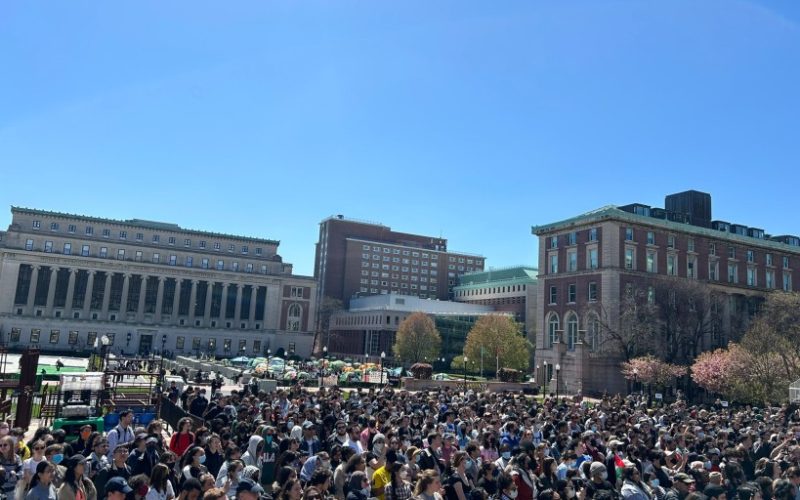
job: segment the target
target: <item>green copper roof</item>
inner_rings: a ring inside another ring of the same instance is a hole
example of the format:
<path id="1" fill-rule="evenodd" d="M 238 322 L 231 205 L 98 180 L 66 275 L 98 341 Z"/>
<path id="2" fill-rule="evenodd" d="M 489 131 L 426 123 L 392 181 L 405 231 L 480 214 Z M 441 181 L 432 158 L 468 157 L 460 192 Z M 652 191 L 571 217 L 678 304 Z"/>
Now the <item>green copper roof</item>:
<path id="1" fill-rule="evenodd" d="M 686 223 L 681 223 L 628 212 L 620 209 L 616 206 L 610 205 L 568 219 L 538 226 L 532 226 L 531 231 L 533 235 L 540 236 L 561 231 L 578 229 L 578 227 L 613 220 L 651 226 L 656 228 L 708 237 L 718 240 L 725 240 L 744 245 L 755 246 L 800 254 L 800 247 L 773 240 L 757 238 L 693 225 Z"/>
<path id="2" fill-rule="evenodd" d="M 512 284 L 526 284 L 535 283 L 538 275 L 538 269 L 526 266 L 516 266 L 469 273 L 460 276 L 457 288 L 476 286 L 483 286 L 494 283 L 501 283 L 505 285 Z"/>

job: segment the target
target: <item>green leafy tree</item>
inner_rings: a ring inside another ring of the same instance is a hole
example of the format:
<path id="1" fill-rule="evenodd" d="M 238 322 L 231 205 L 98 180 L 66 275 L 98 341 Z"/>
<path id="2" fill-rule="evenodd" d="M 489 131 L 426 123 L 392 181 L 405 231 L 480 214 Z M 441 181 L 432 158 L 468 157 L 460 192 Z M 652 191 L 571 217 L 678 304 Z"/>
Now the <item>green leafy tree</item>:
<path id="1" fill-rule="evenodd" d="M 423 361 L 436 359 L 439 355 L 441 347 L 441 337 L 433 321 L 426 313 L 416 312 L 409 316 L 399 325 L 393 349 L 395 356 L 404 363 L 412 364 Z"/>
<path id="2" fill-rule="evenodd" d="M 491 314 L 482 317 L 475 323 L 468 334 L 464 350 L 464 354 L 468 357 L 470 363 L 475 362 L 479 368 L 481 356 L 491 368 L 493 364 L 497 372 L 501 367 L 525 370 L 529 367 L 529 345 L 521 333 L 521 326 L 507 315 Z"/>

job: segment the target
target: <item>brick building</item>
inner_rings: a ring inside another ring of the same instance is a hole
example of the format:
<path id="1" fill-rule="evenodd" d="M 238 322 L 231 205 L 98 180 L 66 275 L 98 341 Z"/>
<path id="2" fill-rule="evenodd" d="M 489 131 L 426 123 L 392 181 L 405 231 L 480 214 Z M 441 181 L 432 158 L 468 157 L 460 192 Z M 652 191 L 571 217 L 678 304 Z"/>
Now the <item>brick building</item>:
<path id="1" fill-rule="evenodd" d="M 205 353 L 225 356 L 262 354 L 268 347 L 275 353 L 279 348 L 305 356 L 311 355 L 316 307 L 316 282 L 313 278 L 293 275 L 291 264 L 285 263 L 277 252 L 279 241 L 183 229 L 177 225 L 139 220 L 116 220 L 13 207 L 9 230 L 0 233 L 0 328 L 3 343 L 10 346 L 38 345 L 44 351 L 79 351 L 91 349 L 99 335 L 110 338 L 113 352 L 144 353 L 164 349 L 179 354 Z"/>
<path id="2" fill-rule="evenodd" d="M 469 272 L 483 270 L 485 260 L 483 256 L 448 251 L 446 239 L 392 231 L 390 227 L 374 223 L 361 222 L 337 216 L 326 219 L 320 223 L 319 239 L 316 246 L 315 275 L 319 282 L 318 302 L 327 297 L 340 300 L 346 308 L 351 298 L 392 293 L 442 300 L 450 300 L 458 275 Z"/>
<path id="3" fill-rule="evenodd" d="M 657 300 L 656 293 L 667 293 L 686 282 L 700 284 L 703 290 L 717 298 L 708 314 L 708 328 L 698 346 L 699 350 L 714 349 L 740 337 L 770 290 L 793 290 L 793 271 L 800 263 L 800 238 L 793 236 L 770 236 L 761 229 L 711 219 L 711 195 L 690 191 L 667 196 L 665 209 L 639 204 L 606 207 L 569 219 L 533 227 L 532 231 L 539 239 L 539 300 L 537 306 L 537 359 L 548 363 L 551 379 L 553 365 L 560 365 L 562 388 L 586 393 L 621 392 L 627 387 L 619 372 L 620 355 L 604 350 L 604 331 L 620 327 L 621 303 L 635 290 L 643 290 L 649 302 Z"/>

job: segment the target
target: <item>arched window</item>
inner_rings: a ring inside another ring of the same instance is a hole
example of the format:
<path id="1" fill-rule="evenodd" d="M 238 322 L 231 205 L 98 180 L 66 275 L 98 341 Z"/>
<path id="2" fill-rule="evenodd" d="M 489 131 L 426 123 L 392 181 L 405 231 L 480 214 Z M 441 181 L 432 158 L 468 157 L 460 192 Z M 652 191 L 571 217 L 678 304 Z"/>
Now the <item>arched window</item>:
<path id="1" fill-rule="evenodd" d="M 568 314 L 566 321 L 567 325 L 567 344 L 568 350 L 574 350 L 576 344 L 578 339 L 578 322 L 577 315 L 573 312 Z"/>
<path id="2" fill-rule="evenodd" d="M 601 344 L 600 333 L 600 324 L 599 320 L 595 314 L 589 314 L 586 319 L 586 342 L 587 346 L 591 352 L 598 352 Z"/>
<path id="3" fill-rule="evenodd" d="M 559 328 L 559 319 L 557 314 L 552 313 L 548 321 L 548 328 L 547 347 L 551 347 L 557 340 Z"/>
<path id="4" fill-rule="evenodd" d="M 301 323 L 302 309 L 299 304 L 291 304 L 288 309 L 287 320 L 287 324 L 286 331 L 299 331 Z"/>

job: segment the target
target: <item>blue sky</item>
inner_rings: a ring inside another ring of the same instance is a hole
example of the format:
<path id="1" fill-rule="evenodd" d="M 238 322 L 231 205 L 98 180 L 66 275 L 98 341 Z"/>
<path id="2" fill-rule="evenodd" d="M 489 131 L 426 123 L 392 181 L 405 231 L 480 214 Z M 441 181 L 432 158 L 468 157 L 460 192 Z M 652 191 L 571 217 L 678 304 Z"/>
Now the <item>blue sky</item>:
<path id="1" fill-rule="evenodd" d="M 489 266 L 535 264 L 537 247 L 529 226 L 569 217 L 607 204 L 644 203 L 662 206 L 664 194 L 692 188 L 712 192 L 715 218 L 759 226 L 774 234 L 800 233 L 795 207 L 800 153 L 800 2 L 726 0 L 495 2 L 405 0 L 389 2 L 314 1 L 160 2 L 2 2 L 0 19 L 0 206 L 17 205 L 115 218 L 139 218 L 175 222 L 184 227 L 280 239 L 282 256 L 301 274 L 313 274 L 313 254 L 320 220 L 334 214 L 382 222 L 398 230 L 447 237 L 451 249 L 484 254 Z M 0 208 L 0 227 L 10 220 L 8 208 Z"/>

